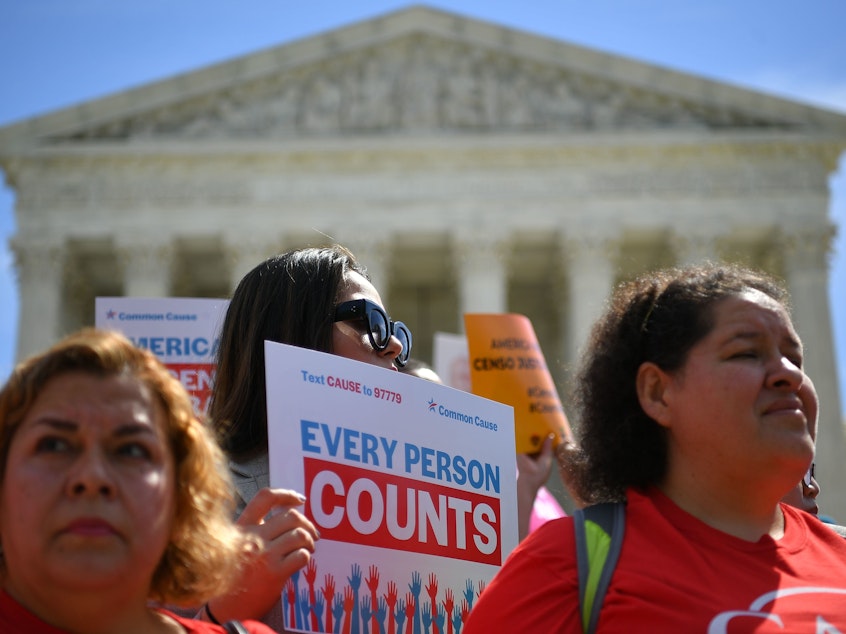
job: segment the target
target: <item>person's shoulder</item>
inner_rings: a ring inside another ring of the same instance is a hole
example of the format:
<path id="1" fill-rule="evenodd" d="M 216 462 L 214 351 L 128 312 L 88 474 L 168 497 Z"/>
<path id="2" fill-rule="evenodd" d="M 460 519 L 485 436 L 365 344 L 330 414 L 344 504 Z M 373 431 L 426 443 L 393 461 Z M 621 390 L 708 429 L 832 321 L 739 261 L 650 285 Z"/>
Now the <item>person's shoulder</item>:
<path id="1" fill-rule="evenodd" d="M 188 634 L 227 634 L 227 630 L 223 626 L 200 620 L 183 617 L 168 610 L 161 610 L 167 615 L 178 622 Z M 251 634 L 276 634 L 276 632 L 268 626 L 256 621 L 249 620 L 239 621 L 243 627 Z"/>
<path id="2" fill-rule="evenodd" d="M 269 455 L 267 449 L 260 449 L 249 454 L 234 456 L 230 456 L 228 462 L 230 471 L 234 477 L 253 478 L 269 474 Z"/>
<path id="3" fill-rule="evenodd" d="M 257 621 L 243 621 L 242 623 L 247 630 L 252 634 L 277 634 L 276 630 L 275 630 L 264 624 Z"/>
<path id="4" fill-rule="evenodd" d="M 525 551 L 532 553 L 548 553 L 548 550 L 558 554 L 562 546 L 574 543 L 573 517 L 565 516 L 546 521 L 529 534 L 518 546 L 514 552 Z"/>
<path id="5" fill-rule="evenodd" d="M 817 534 L 821 534 L 827 537 L 834 536 L 839 545 L 843 545 L 843 550 L 846 551 L 846 530 L 846 526 L 843 526 L 825 522 L 815 517 L 807 518 L 809 523 L 814 527 Z"/>
<path id="6" fill-rule="evenodd" d="M 562 571 L 575 565 L 575 543 L 573 525 L 573 518 L 569 516 L 548 521 L 527 536 L 510 554 L 497 575 L 500 580 L 511 577 L 518 577 L 527 572 L 531 575 L 539 574 L 542 569 L 548 574 L 556 576 Z"/>
<path id="7" fill-rule="evenodd" d="M 472 608 L 463 633 L 472 634 L 495 631 L 548 631 L 569 632 L 581 631 L 578 604 L 578 578 L 572 516 L 547 521 L 520 543 L 481 594 L 476 605 Z"/>
<path id="8" fill-rule="evenodd" d="M 828 523 L 823 524 L 840 536 L 846 538 L 846 526 L 842 526 L 840 525 Z"/>
<path id="9" fill-rule="evenodd" d="M 817 516 L 820 521 L 827 527 L 831 529 L 836 534 L 842 537 L 846 537 L 846 526 L 840 525 L 835 522 L 834 519 L 829 516 L 821 514 Z"/>
<path id="10" fill-rule="evenodd" d="M 14 599 L 4 589 L 0 588 L 0 632 L 8 633 L 45 634 L 64 634 L 64 630 L 56 628 L 42 620 Z"/>
<path id="11" fill-rule="evenodd" d="M 550 519 L 542 524 L 535 532 L 541 532 L 541 534 L 551 533 L 572 530 L 573 517 L 565 513 L 564 515 Z"/>
<path id="12" fill-rule="evenodd" d="M 820 540 L 830 544 L 839 551 L 846 554 L 846 527 L 825 522 L 813 515 L 782 503 L 781 508 L 786 520 L 786 528 L 799 525 L 803 526 L 803 533 L 807 535 L 809 539 Z"/>

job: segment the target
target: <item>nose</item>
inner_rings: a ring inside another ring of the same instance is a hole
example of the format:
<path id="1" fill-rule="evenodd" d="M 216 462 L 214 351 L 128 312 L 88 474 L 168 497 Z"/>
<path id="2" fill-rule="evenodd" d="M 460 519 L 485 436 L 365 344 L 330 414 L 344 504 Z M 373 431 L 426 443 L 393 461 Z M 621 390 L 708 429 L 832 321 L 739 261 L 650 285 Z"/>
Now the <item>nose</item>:
<path id="1" fill-rule="evenodd" d="M 88 449 L 80 453 L 71 468 L 67 481 L 67 494 L 71 497 L 93 497 L 102 496 L 110 499 L 115 493 L 114 482 L 106 458 L 101 451 L 94 449 Z"/>
<path id="2" fill-rule="evenodd" d="M 769 373 L 768 378 L 768 382 L 772 387 L 794 391 L 798 391 L 805 379 L 805 375 L 802 369 L 785 356 L 779 355 Z"/>
<path id="3" fill-rule="evenodd" d="M 381 356 L 387 357 L 393 361 L 400 355 L 403 349 L 403 344 L 393 333 L 389 338 L 386 348 L 380 352 Z"/>

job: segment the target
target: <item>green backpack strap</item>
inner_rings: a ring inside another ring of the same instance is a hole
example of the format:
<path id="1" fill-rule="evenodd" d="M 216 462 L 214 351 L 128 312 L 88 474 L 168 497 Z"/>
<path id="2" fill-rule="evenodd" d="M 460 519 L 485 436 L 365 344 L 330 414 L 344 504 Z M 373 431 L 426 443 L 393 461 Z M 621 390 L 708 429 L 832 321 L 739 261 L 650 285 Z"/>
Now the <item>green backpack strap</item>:
<path id="1" fill-rule="evenodd" d="M 586 634 L 593 634 L 596 628 L 601 608 L 621 551 L 625 527 L 625 502 L 596 504 L 576 511 L 573 516 L 574 522 L 579 588 L 579 601 L 583 629 Z"/>

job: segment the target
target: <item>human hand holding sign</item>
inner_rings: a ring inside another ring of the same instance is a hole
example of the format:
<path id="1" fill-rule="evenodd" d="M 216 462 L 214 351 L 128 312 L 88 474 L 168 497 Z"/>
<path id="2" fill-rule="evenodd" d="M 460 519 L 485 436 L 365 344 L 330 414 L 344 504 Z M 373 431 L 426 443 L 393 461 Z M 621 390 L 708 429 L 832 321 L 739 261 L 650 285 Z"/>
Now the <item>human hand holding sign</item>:
<path id="1" fill-rule="evenodd" d="M 553 461 L 553 435 L 549 435 L 543 442 L 540 452 L 535 456 L 518 452 L 516 457 L 518 470 L 517 479 L 518 525 L 518 535 L 520 540 L 524 539 L 529 533 L 530 518 L 534 502 L 539 490 L 548 479 L 551 472 Z"/>
<path id="2" fill-rule="evenodd" d="M 236 524 L 260 538 L 263 547 L 242 569 L 239 582 L 235 584 L 235 590 L 226 595 L 214 598 L 208 603 L 211 612 L 220 623 L 233 619 L 260 619 L 278 600 L 289 578 L 309 562 L 319 535 L 315 527 L 296 507 L 302 505 L 305 500 L 298 492 L 288 490 L 264 488 L 248 503 Z"/>

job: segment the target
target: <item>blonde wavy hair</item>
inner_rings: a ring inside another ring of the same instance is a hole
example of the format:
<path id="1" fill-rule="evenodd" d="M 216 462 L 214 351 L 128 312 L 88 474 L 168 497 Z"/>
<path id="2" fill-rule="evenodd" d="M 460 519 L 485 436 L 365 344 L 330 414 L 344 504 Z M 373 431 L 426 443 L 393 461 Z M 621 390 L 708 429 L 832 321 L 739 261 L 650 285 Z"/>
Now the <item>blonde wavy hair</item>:
<path id="1" fill-rule="evenodd" d="M 189 396 L 181 384 L 151 352 L 135 347 L 127 338 L 116 332 L 87 328 L 68 336 L 44 352 L 28 359 L 16 367 L 0 393 L 0 483 L 5 478 L 9 446 L 16 431 L 45 385 L 59 375 L 71 372 L 83 372 L 98 376 L 129 375 L 146 385 L 159 400 L 165 413 L 164 429 L 174 461 L 175 514 L 169 542 L 151 581 L 149 596 L 150 600 L 177 605 L 197 605 L 228 590 L 245 558 L 255 551 L 258 545 L 253 537 L 247 536 L 233 523 L 234 504 L 233 489 L 224 457 L 208 426 L 195 415 Z M 0 565 L 5 573 L 5 563 L 0 559 Z"/>

